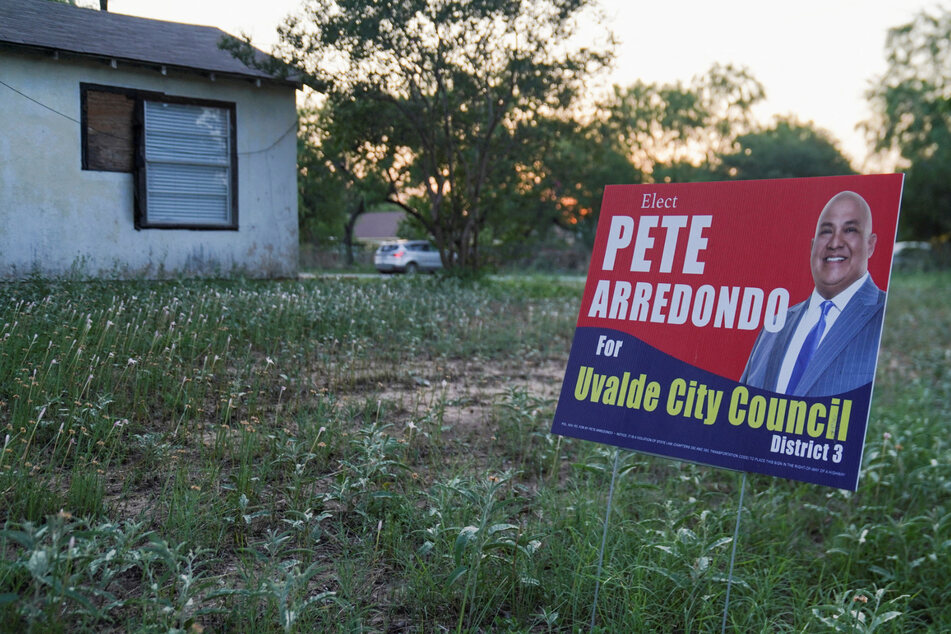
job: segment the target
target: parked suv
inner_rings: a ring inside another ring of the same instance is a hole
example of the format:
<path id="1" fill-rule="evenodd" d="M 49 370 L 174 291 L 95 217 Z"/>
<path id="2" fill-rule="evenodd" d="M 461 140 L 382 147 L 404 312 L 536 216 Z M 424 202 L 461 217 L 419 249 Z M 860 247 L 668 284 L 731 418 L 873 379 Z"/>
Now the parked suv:
<path id="1" fill-rule="evenodd" d="M 374 257 L 375 268 L 382 273 L 398 272 L 413 273 L 420 271 L 434 271 L 442 268 L 442 264 L 438 250 L 425 240 L 399 240 L 399 241 L 383 243 L 376 251 Z"/>

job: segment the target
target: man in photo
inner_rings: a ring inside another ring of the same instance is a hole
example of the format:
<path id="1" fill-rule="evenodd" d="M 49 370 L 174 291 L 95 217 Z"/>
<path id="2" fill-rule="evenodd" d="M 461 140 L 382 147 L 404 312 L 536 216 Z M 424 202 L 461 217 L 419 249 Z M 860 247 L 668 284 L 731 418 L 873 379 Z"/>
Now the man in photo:
<path id="1" fill-rule="evenodd" d="M 875 248 L 876 236 L 872 231 L 871 211 L 867 202 L 856 192 L 844 191 L 832 197 L 821 211 L 811 245 L 810 263 L 815 288 L 809 299 L 790 308 L 783 328 L 777 332 L 760 331 L 740 380 L 748 385 L 795 396 L 818 397 L 844 393 L 871 383 L 874 376 L 884 311 L 885 293 L 876 286 L 868 272 L 867 263 Z"/>

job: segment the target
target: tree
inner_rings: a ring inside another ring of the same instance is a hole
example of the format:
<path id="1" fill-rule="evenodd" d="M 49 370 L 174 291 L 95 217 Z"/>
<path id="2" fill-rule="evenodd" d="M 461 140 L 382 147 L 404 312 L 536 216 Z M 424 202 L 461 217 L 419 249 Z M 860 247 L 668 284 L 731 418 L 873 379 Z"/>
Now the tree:
<path id="1" fill-rule="evenodd" d="M 633 166 L 623 147 L 598 120 L 582 122 L 575 117 L 558 116 L 537 116 L 531 123 L 520 127 L 515 142 L 520 151 L 516 158 L 514 170 L 505 170 L 506 179 L 489 190 L 493 214 L 488 225 L 494 242 L 505 244 L 520 244 L 532 239 L 543 240 L 556 228 L 589 246 L 593 243 L 604 185 L 615 183 L 635 183 L 643 181 L 643 174 Z"/>
<path id="2" fill-rule="evenodd" d="M 352 264 L 353 231 L 358 217 L 367 210 L 385 201 L 391 189 L 388 179 L 388 161 L 379 158 L 379 150 L 386 128 L 360 102 L 336 103 L 326 101 L 318 107 L 309 106 L 299 109 L 298 158 L 299 221 L 302 240 L 319 243 L 342 238 L 348 264 Z"/>
<path id="3" fill-rule="evenodd" d="M 310 108 L 301 108 L 298 112 L 299 125 L 297 142 L 298 186 L 298 212 L 300 237 L 303 242 L 321 244 L 333 241 L 341 236 L 346 215 L 350 203 L 347 194 L 352 184 L 334 167 L 334 160 L 326 154 L 326 147 L 320 143 L 321 134 L 316 113 Z"/>
<path id="4" fill-rule="evenodd" d="M 951 11 L 944 10 L 936 16 L 923 11 L 909 23 L 890 30 L 886 42 L 887 71 L 874 84 L 867 94 L 875 117 L 864 125 L 870 141 L 878 152 L 897 152 L 907 167 L 899 235 L 904 239 L 927 239 L 951 234 L 951 181 L 947 178 L 951 170 Z"/>
<path id="5" fill-rule="evenodd" d="M 379 162 L 389 188 L 387 199 L 401 207 L 431 234 L 446 266 L 478 267 L 480 236 L 494 210 L 487 203 L 487 187 L 500 170 L 513 169 L 513 156 L 518 152 L 516 131 L 539 113 L 558 112 L 570 106 L 589 76 L 610 58 L 610 42 L 598 50 L 569 46 L 578 15 L 595 0 L 406 0 L 402 2 L 355 0 L 305 0 L 303 16 L 289 18 L 279 31 L 281 42 L 278 51 L 289 64 L 305 73 L 307 83 L 325 94 L 332 108 L 360 113 L 360 121 L 374 121 L 372 138 L 350 138 L 365 157 Z"/>
<path id="6" fill-rule="evenodd" d="M 826 131 L 816 128 L 812 123 L 802 123 L 790 118 L 778 118 L 771 127 L 747 133 L 736 138 L 734 151 L 720 156 L 718 171 L 722 177 L 750 180 L 755 179 L 788 178 L 852 174 L 854 170 L 838 148 L 834 139 Z"/>
<path id="7" fill-rule="evenodd" d="M 688 175 L 691 180 L 713 176 L 719 156 L 731 150 L 736 137 L 753 129 L 752 107 L 764 98 L 764 88 L 746 69 L 716 64 L 706 74 L 697 76 L 687 85 L 681 83 L 663 84 L 638 82 L 627 88 L 615 87 L 614 93 L 601 107 L 599 116 L 626 148 L 635 165 L 653 178 L 655 182 L 679 180 Z"/>

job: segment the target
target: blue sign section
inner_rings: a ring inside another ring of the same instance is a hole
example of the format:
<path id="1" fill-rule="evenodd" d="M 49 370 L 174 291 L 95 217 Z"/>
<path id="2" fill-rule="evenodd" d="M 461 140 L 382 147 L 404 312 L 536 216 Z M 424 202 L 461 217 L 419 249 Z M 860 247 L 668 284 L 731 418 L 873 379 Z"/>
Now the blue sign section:
<path id="1" fill-rule="evenodd" d="M 852 490 L 856 489 L 872 388 L 870 383 L 852 391 L 822 398 L 790 396 L 748 386 L 706 371 L 672 357 L 626 333 L 606 328 L 578 327 L 575 334 L 552 429 L 553 433 L 728 469 L 747 471 Z"/>

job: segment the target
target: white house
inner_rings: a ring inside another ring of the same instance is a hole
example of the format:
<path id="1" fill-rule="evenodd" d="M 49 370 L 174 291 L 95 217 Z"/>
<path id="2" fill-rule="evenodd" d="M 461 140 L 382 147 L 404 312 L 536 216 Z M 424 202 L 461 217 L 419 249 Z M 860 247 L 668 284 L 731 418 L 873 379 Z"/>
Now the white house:
<path id="1" fill-rule="evenodd" d="M 277 77 L 247 66 L 217 45 L 226 34 L 215 28 L 144 19 L 41 0 L 0 0 L 0 280 L 28 277 L 144 277 L 242 275 L 257 277 L 296 276 L 298 257 L 296 138 L 296 80 Z"/>

